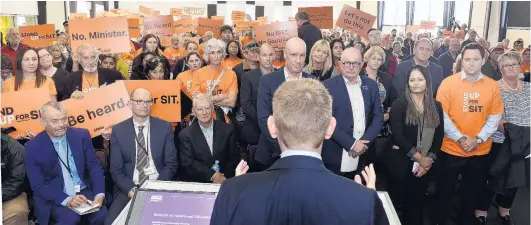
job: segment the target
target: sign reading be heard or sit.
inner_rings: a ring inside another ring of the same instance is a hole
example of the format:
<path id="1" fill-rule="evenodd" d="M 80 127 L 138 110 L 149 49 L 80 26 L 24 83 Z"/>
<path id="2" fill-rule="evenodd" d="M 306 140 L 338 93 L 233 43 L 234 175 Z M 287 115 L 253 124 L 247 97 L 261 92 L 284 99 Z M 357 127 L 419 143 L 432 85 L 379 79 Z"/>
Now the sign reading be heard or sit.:
<path id="1" fill-rule="evenodd" d="M 100 17 L 102 18 L 79 19 L 69 21 L 69 37 L 72 48 L 75 51 L 82 43 L 88 43 L 95 46 L 100 50 L 102 54 L 118 53 L 129 52 L 131 47 L 130 46 L 129 27 L 126 17 Z"/>

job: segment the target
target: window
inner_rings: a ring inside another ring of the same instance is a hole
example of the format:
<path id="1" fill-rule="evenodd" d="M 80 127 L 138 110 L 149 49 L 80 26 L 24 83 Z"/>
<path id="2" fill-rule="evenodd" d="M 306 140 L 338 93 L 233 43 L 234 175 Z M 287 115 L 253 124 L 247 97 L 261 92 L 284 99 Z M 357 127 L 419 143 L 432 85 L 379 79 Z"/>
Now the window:
<path id="1" fill-rule="evenodd" d="M 460 26 L 462 23 L 466 23 L 468 26 L 470 15 L 470 13 L 471 1 L 455 1 L 454 18 L 455 16 L 456 23 L 457 21 Z"/>
<path id="2" fill-rule="evenodd" d="M 413 25 L 420 25 L 422 20 L 431 21 L 435 21 L 437 27 L 443 26 L 444 20 L 444 8 L 445 6 L 443 1 L 415 1 L 414 12 L 413 14 L 414 18 Z M 457 5 L 457 0 L 456 3 Z"/>
<path id="3" fill-rule="evenodd" d="M 384 8 L 383 25 L 406 25 L 406 14 L 407 10 L 406 1 L 385 1 L 384 4 Z"/>

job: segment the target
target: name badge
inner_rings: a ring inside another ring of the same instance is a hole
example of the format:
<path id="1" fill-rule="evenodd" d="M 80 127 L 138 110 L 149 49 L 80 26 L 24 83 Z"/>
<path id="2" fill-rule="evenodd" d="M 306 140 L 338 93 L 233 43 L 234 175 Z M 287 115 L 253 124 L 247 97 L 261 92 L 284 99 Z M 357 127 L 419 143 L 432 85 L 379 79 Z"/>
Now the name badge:
<path id="1" fill-rule="evenodd" d="M 75 185 L 74 189 L 75 187 L 75 192 L 78 193 L 80 193 L 81 190 L 80 185 Z"/>
<path id="2" fill-rule="evenodd" d="M 144 173 L 149 176 L 150 175 L 152 175 L 156 173 L 156 171 L 155 167 L 151 166 L 149 167 L 148 167 L 144 169 Z"/>

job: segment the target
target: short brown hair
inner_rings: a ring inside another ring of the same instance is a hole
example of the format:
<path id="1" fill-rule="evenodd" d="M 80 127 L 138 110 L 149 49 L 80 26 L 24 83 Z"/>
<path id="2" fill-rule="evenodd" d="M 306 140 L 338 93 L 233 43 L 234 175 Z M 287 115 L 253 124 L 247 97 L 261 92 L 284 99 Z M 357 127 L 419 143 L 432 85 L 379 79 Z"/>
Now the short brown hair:
<path id="1" fill-rule="evenodd" d="M 273 116 L 275 125 L 278 133 L 278 137 L 287 148 L 299 147 L 305 145 L 310 145 L 315 148 L 319 147 L 323 141 L 332 116 L 332 99 L 327 90 L 318 80 L 303 78 L 286 82 L 281 85 L 275 93 L 273 99 Z"/>

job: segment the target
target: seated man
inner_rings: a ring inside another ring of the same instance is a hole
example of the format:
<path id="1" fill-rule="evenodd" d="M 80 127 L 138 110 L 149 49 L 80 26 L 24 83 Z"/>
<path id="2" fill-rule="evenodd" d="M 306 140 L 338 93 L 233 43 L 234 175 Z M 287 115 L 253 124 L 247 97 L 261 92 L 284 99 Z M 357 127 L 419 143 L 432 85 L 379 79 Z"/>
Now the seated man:
<path id="1" fill-rule="evenodd" d="M 102 168 L 96 156 L 88 129 L 68 128 L 67 112 L 60 102 L 50 101 L 42 106 L 40 110 L 42 124 L 45 130 L 26 143 L 24 156 L 27 173 L 34 195 L 36 217 L 41 225 L 48 225 L 50 221 L 60 224 L 86 224 L 97 225 L 102 224 L 107 214 L 107 208 L 103 205 L 104 197 L 104 177 Z M 81 216 L 70 209 L 91 203 L 93 207 L 98 207 L 99 211 Z M 81 219 L 86 220 L 81 223 Z"/>
<path id="2" fill-rule="evenodd" d="M 149 91 L 143 88 L 137 88 L 131 92 L 129 106 L 132 110 L 133 117 L 113 126 L 112 130 L 111 143 L 110 172 L 115 185 L 113 202 L 109 210 L 109 216 L 105 219 L 105 224 L 111 224 L 117 217 L 133 196 L 137 187 L 141 187 L 147 180 L 156 180 L 171 181 L 175 176 L 178 168 L 177 159 L 177 151 L 175 147 L 172 128 L 169 122 L 150 116 L 151 108 L 153 102 L 152 97 Z"/>
<path id="3" fill-rule="evenodd" d="M 24 192 L 24 181 L 26 174 L 26 170 L 23 157 L 24 151 L 24 147 L 15 140 L 6 134 L 2 128 L 1 141 L 1 169 L 2 177 L 1 175 L 2 187 L 2 221 L 4 225 L 11 225 L 28 224 L 28 216 L 29 210 L 26 195 Z"/>
<path id="4" fill-rule="evenodd" d="M 193 101 L 193 111 L 198 120 L 190 126 L 181 131 L 179 135 L 180 141 L 180 155 L 182 168 L 184 173 L 181 177 L 185 181 L 202 182 L 206 183 L 211 182 L 220 184 L 227 178 L 234 177 L 234 171 L 240 159 L 239 149 L 236 144 L 236 139 L 233 126 L 218 120 L 213 120 L 212 113 L 214 106 L 210 96 L 203 94 L 197 94 Z"/>

